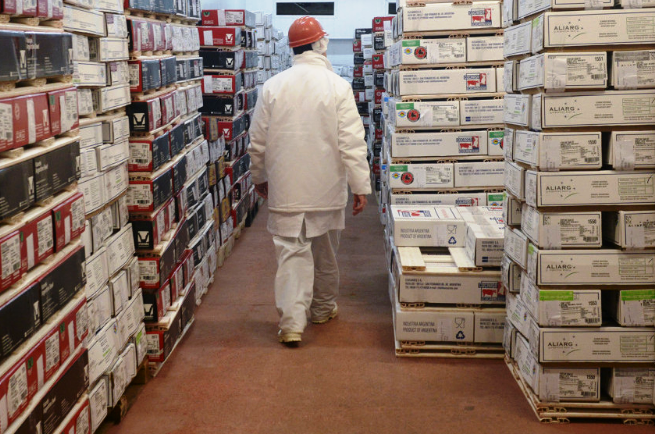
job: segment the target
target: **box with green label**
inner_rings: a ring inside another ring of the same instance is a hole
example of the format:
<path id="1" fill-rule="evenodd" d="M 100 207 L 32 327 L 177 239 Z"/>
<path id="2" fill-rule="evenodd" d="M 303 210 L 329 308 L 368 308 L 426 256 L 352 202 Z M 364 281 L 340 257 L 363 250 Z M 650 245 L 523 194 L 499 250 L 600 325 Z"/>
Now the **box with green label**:
<path id="1" fill-rule="evenodd" d="M 519 296 L 538 325 L 546 327 L 556 327 L 563 326 L 570 327 L 577 326 L 582 327 L 601 326 L 602 319 L 601 290 L 547 290 L 541 289 L 533 283 L 528 276 L 524 275 L 521 281 L 521 288 Z"/>
<path id="2" fill-rule="evenodd" d="M 433 101 L 429 102 L 418 102 L 414 103 L 394 102 L 395 109 L 391 112 L 391 123 L 397 128 L 435 128 L 458 127 L 460 124 L 460 103 L 457 101 Z"/>
<path id="3" fill-rule="evenodd" d="M 389 187 L 393 189 L 446 189 L 454 187 L 454 175 L 452 163 L 416 163 L 418 164 L 394 165 L 390 165 L 388 171 L 389 183 Z"/>
<path id="4" fill-rule="evenodd" d="M 421 65 L 442 64 L 463 63 L 467 61 L 466 46 L 466 38 L 442 38 L 440 39 L 423 39 L 401 40 L 394 44 L 390 49 L 392 66 L 407 65 Z"/>
<path id="5" fill-rule="evenodd" d="M 465 69 L 448 69 L 405 71 L 396 72 L 397 78 L 396 94 L 400 96 L 417 95 L 461 95 L 470 94 L 481 95 L 497 92 L 496 68 L 469 68 Z"/>
<path id="6" fill-rule="evenodd" d="M 655 288 L 650 289 L 630 290 L 611 290 L 603 292 L 604 311 L 607 317 L 615 320 L 619 325 L 627 327 L 638 326 L 652 326 L 655 321 Z"/>
<path id="7" fill-rule="evenodd" d="M 461 132 L 428 132 L 400 133 L 391 131 L 388 135 L 391 152 L 391 157 L 452 157 L 463 156 L 488 155 L 490 143 L 502 142 L 502 138 L 497 138 L 497 134 L 504 132 L 481 130 L 472 130 Z M 494 145 L 494 149 L 498 146 Z"/>

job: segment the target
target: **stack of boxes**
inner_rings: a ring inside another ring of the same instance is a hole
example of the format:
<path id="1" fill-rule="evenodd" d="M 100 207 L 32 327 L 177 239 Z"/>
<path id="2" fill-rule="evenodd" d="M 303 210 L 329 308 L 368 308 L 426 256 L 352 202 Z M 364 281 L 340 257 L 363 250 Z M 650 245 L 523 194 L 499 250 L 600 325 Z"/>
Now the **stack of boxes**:
<path id="1" fill-rule="evenodd" d="M 259 55 L 258 64 L 259 69 L 258 76 L 258 84 L 261 85 L 268 79 L 291 66 L 292 56 L 291 51 L 288 45 L 288 40 L 283 33 L 272 26 L 272 13 L 255 12 L 256 22 L 256 28 L 257 50 Z"/>
<path id="2" fill-rule="evenodd" d="M 437 3 L 420 6 L 402 5 L 390 28 L 397 39 L 386 51 L 385 91 L 382 110 L 384 123 L 381 168 L 381 211 L 386 222 L 385 239 L 390 272 L 389 278 L 398 355 L 477 357 L 502 357 L 505 294 L 500 285 L 500 268 L 503 251 L 502 187 L 504 182 L 502 157 L 503 131 L 503 102 L 498 83 L 502 83 L 503 66 L 500 9 L 500 1 L 468 4 Z"/>
<path id="3" fill-rule="evenodd" d="M 53 432 L 70 427 L 72 416 L 79 412 L 81 430 L 89 433 L 88 378 L 84 375 L 88 360 L 87 348 L 88 326 L 84 246 L 81 238 L 85 228 L 85 201 L 78 189 L 80 145 L 77 92 L 72 82 L 73 62 L 71 57 L 72 35 L 61 30 L 64 8 L 61 2 L 46 1 L 41 4 L 21 1 L 2 5 L 3 20 L 22 24 L 16 27 L 9 24 L 0 31 L 0 38 L 5 48 L 0 75 L 0 122 L 2 129 L 0 148 L 0 404 L 0 427 L 1 432 Z"/>
<path id="4" fill-rule="evenodd" d="M 502 280 L 509 293 L 505 345 L 511 368 L 530 403 L 580 402 L 578 408 L 605 418 L 652 420 L 655 349 L 654 338 L 655 276 L 655 241 L 653 232 L 655 195 L 655 118 L 653 68 L 655 31 L 642 23 L 655 20 L 655 9 L 648 9 L 648 2 L 630 3 L 609 0 L 580 4 L 505 2 L 503 9 L 505 69 L 505 185 L 507 191 L 505 249 Z M 566 421 L 570 415 L 566 407 L 559 407 L 560 412 L 542 420 Z M 642 406 L 650 403 L 650 412 Z"/>
<path id="5" fill-rule="evenodd" d="M 373 72 L 372 60 L 374 51 L 373 46 L 373 28 L 359 28 L 355 30 L 355 36 L 353 40 L 353 50 L 354 54 L 353 59 L 354 64 L 351 85 L 353 89 L 354 98 L 365 129 L 365 139 L 367 143 L 368 151 L 367 155 L 371 169 L 371 178 L 378 192 L 379 168 L 374 167 L 375 157 L 375 125 L 374 121 L 375 93 L 375 76 Z"/>
<path id="6" fill-rule="evenodd" d="M 127 26 L 129 37 L 129 78 L 130 104 L 127 109 L 129 126 L 129 186 L 126 204 L 132 229 L 132 240 L 138 259 L 139 285 L 142 289 L 143 311 L 150 371 L 155 374 L 168 357 L 192 321 L 194 310 L 210 277 L 209 259 L 214 238 L 213 225 L 213 199 L 209 197 L 206 165 L 209 160 L 209 146 L 203 136 L 199 109 L 202 105 L 202 61 L 198 53 L 200 45 L 198 30 L 194 24 L 201 18 L 198 1 L 145 3 L 136 1 L 129 3 Z"/>

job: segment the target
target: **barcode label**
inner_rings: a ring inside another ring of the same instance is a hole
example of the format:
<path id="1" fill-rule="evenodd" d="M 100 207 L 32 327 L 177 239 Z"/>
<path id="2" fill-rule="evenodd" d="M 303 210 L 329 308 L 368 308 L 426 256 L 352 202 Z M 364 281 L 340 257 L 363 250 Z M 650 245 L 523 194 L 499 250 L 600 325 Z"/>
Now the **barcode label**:
<path id="1" fill-rule="evenodd" d="M 595 396 L 595 392 L 586 391 L 585 393 L 584 391 L 580 393 L 583 395 L 581 396 L 586 397 L 591 397 Z"/>
<path id="2" fill-rule="evenodd" d="M 585 323 L 590 324 L 596 324 L 601 322 L 601 319 L 597 317 L 595 318 L 589 318 L 585 319 Z"/>
<path id="3" fill-rule="evenodd" d="M 158 280 L 158 278 L 157 276 L 149 275 L 144 275 L 140 278 L 142 278 L 142 281 L 149 282 Z"/>
<path id="4" fill-rule="evenodd" d="M 135 202 L 139 205 L 146 205 L 150 204 L 150 201 L 148 200 L 138 200 Z"/>
<path id="5" fill-rule="evenodd" d="M 13 115 L 12 104 L 2 103 L 4 104 L 0 104 L 0 137 L 6 141 L 13 142 Z"/>
<path id="6" fill-rule="evenodd" d="M 591 76 L 592 80 L 605 80 L 606 76 L 605 74 L 592 74 Z"/>
<path id="7" fill-rule="evenodd" d="M 586 242 L 590 243 L 593 242 L 597 242 L 599 238 L 598 236 L 583 236 L 583 241 Z"/>
<path id="8" fill-rule="evenodd" d="M 9 277 L 19 270 L 20 266 L 20 239 L 18 234 L 17 234 L 0 245 L 0 263 L 2 266 L 2 279 Z"/>
<path id="9" fill-rule="evenodd" d="M 587 157 L 586 159 L 585 157 L 585 162 L 588 163 L 595 163 L 600 161 L 600 157 Z"/>

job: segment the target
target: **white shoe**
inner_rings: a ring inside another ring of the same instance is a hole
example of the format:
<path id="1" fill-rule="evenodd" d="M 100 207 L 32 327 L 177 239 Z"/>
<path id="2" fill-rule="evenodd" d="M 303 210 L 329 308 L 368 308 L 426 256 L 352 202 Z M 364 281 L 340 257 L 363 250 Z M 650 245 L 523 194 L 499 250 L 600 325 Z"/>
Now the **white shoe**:
<path id="1" fill-rule="evenodd" d="M 293 343 L 297 343 L 301 342 L 302 338 L 301 337 L 301 333 L 296 332 L 292 332 L 284 333 L 280 330 L 278 333 L 278 338 L 280 343 L 288 344 Z"/>
<path id="2" fill-rule="evenodd" d="M 312 320 L 311 320 L 313 324 L 324 324 L 333 319 L 337 316 L 338 312 L 338 305 L 337 307 L 336 303 L 334 308 L 327 317 L 323 318 L 312 318 Z"/>

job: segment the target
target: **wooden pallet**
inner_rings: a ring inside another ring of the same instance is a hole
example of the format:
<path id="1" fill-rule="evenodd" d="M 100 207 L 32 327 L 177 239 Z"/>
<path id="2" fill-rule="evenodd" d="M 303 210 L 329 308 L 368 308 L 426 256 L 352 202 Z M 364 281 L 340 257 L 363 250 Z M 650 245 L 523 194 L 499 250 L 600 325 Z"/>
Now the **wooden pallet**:
<path id="1" fill-rule="evenodd" d="M 63 29 L 63 20 L 55 20 L 42 17 L 29 17 L 6 14 L 0 14 L 0 30 L 20 30 L 26 28 L 29 30 L 37 30 L 42 31 L 44 30 Z"/>
<path id="2" fill-rule="evenodd" d="M 424 343 L 404 341 L 396 341 L 395 351 L 396 357 L 426 357 L 466 359 L 502 359 L 505 352 L 501 344 L 494 344 L 490 345 L 480 344 L 468 344 L 446 343 L 441 344 L 435 343 Z"/>
<path id="3" fill-rule="evenodd" d="M 121 423 L 129 410 L 136 401 L 140 393 L 151 378 L 148 367 L 149 365 L 148 356 L 145 356 L 143 362 L 139 365 L 136 375 L 130 384 L 126 387 L 125 391 L 119 400 L 116 406 L 111 409 L 105 419 L 105 422 L 110 421 L 116 424 Z"/>
<path id="4" fill-rule="evenodd" d="M 8 98 L 17 97 L 30 94 L 42 93 L 64 89 L 75 86 L 73 83 L 73 79 L 72 75 L 62 75 L 46 78 L 40 78 L 15 81 L 0 82 L 0 98 Z"/>
<path id="5" fill-rule="evenodd" d="M 512 359 L 506 356 L 505 363 L 512 374 L 537 418 L 543 423 L 569 423 L 573 420 L 614 420 L 630 425 L 655 425 L 655 406 L 640 404 L 617 404 L 611 401 L 602 399 L 598 402 L 545 402 L 540 400 L 522 379 L 518 369 Z"/>

